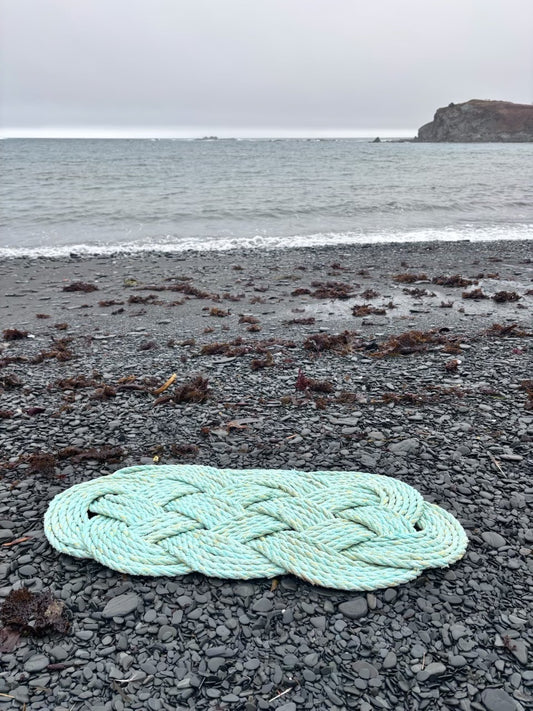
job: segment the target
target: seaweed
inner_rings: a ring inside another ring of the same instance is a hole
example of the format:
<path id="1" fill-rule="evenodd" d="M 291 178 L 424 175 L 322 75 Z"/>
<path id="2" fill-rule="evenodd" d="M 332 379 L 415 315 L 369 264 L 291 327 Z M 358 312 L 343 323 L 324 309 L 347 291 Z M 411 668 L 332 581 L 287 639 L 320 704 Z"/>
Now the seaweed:
<path id="1" fill-rule="evenodd" d="M 170 445 L 170 449 L 171 453 L 175 456 L 183 457 L 187 457 L 191 458 L 197 456 L 199 449 L 196 445 L 188 443 L 174 443 Z"/>
<path id="2" fill-rule="evenodd" d="M 49 477 L 53 476 L 55 473 L 55 468 L 57 464 L 56 458 L 53 454 L 45 453 L 37 453 L 29 455 L 27 461 L 28 461 L 30 474 L 42 474 Z"/>
<path id="3" fill-rule="evenodd" d="M 366 402 L 366 398 L 363 394 L 347 391 L 341 391 L 335 398 L 337 402 L 346 404 L 361 403 Z"/>
<path id="4" fill-rule="evenodd" d="M 368 288 L 362 292 L 361 291 L 361 295 L 365 300 L 377 298 L 380 294 L 372 288 Z"/>
<path id="5" fill-rule="evenodd" d="M 220 301 L 220 295 L 211 293 L 198 288 L 188 283 L 181 284 L 175 284 L 167 287 L 167 290 L 171 291 L 180 292 L 188 296 L 193 296 L 199 299 L 211 299 L 216 301 Z"/>
<path id="6" fill-rule="evenodd" d="M 393 276 L 392 278 L 394 282 L 401 283 L 407 283 L 411 284 L 417 282 L 423 281 L 427 281 L 429 279 L 425 273 L 414 274 L 416 273 L 401 273 Z"/>
<path id="7" fill-rule="evenodd" d="M 473 285 L 477 283 L 477 281 L 464 278 L 460 275 L 456 274 L 457 275 L 443 275 L 432 278 L 432 283 L 442 286 L 449 287 L 467 287 Z"/>
<path id="8" fill-rule="evenodd" d="M 226 292 L 222 294 L 222 299 L 225 300 L 233 302 L 237 302 L 243 299 L 244 299 L 244 294 L 232 294 L 228 292 Z"/>
<path id="9" fill-rule="evenodd" d="M 307 288 L 301 287 L 290 292 L 291 297 L 292 296 L 309 295 L 311 294 L 311 290 Z"/>
<path id="10" fill-rule="evenodd" d="M 339 271 L 349 271 L 348 267 L 342 266 L 339 262 L 335 262 L 330 265 L 330 268 Z"/>
<path id="11" fill-rule="evenodd" d="M 444 366 L 446 371 L 449 372 L 453 372 L 457 371 L 461 361 L 457 359 L 451 359 L 446 362 Z"/>
<path id="12" fill-rule="evenodd" d="M 86 460 L 93 460 L 103 462 L 119 462 L 124 456 L 125 452 L 120 446 L 109 446 L 107 445 L 100 448 L 95 448 L 83 449 L 73 446 L 67 447 L 57 452 L 56 456 L 58 460 L 72 459 L 76 463 Z"/>
<path id="13" fill-rule="evenodd" d="M 92 387 L 99 387 L 100 383 L 92 378 L 88 378 L 87 376 L 81 374 L 79 375 L 65 378 L 55 381 L 54 386 L 63 390 L 73 390 Z M 50 390 L 52 386 L 48 386 Z"/>
<path id="14" fill-rule="evenodd" d="M 34 416 L 38 414 L 42 414 L 42 413 L 46 412 L 46 408 L 38 406 L 33 406 L 35 407 L 26 408 L 24 412 L 30 416 Z"/>
<path id="15" fill-rule="evenodd" d="M 394 403 L 395 404 L 400 404 L 419 405 L 427 401 L 424 397 L 418 394 L 409 392 L 398 393 L 394 392 L 384 392 L 381 397 L 382 401 L 386 404 Z"/>
<path id="16" fill-rule="evenodd" d="M 122 305 L 126 302 L 113 299 L 111 300 L 102 300 L 97 303 L 101 307 L 106 307 L 118 305 Z"/>
<path id="17" fill-rule="evenodd" d="M 342 334 L 330 334 L 324 333 L 314 334 L 310 336 L 304 341 L 303 346 L 305 349 L 317 352 L 329 350 L 345 355 L 353 351 L 354 343 L 353 338 L 356 333 L 345 330 Z"/>
<path id="18" fill-rule="evenodd" d="M 184 300 L 181 300 L 177 299 L 179 300 L 174 300 L 165 302 L 161 302 L 164 303 L 166 307 L 172 307 L 182 305 L 184 304 Z"/>
<path id="19" fill-rule="evenodd" d="M 495 323 L 484 332 L 485 335 L 499 337 L 532 337 L 533 332 L 522 329 L 515 323 L 504 326 L 498 323 Z"/>
<path id="20" fill-rule="evenodd" d="M 533 410 L 533 380 L 525 380 L 520 383 L 520 388 L 526 392 L 527 398 L 526 403 L 525 401 L 524 408 L 527 410 Z"/>
<path id="21" fill-rule="evenodd" d="M 1 642 L 1 651 L 11 651 L 14 647 L 13 642 L 17 642 L 20 635 L 40 637 L 52 632 L 64 635 L 68 632 L 70 625 L 65 606 L 63 602 L 55 599 L 49 591 L 35 593 L 24 587 L 15 590 L 11 590 L 0 607 L 0 619 L 4 626 Z M 6 642 L 11 642 L 10 649 L 6 649 Z"/>
<path id="22" fill-rule="evenodd" d="M 36 316 L 37 319 L 46 319 L 50 318 L 50 315 L 42 313 L 37 313 Z"/>
<path id="23" fill-rule="evenodd" d="M 54 324 L 54 328 L 55 328 L 58 330 L 63 331 L 68 329 L 68 324 L 64 322 L 60 322 L 62 323 L 58 323 Z"/>
<path id="24" fill-rule="evenodd" d="M 253 359 L 251 362 L 251 367 L 253 371 L 257 370 L 262 369 L 266 367 L 271 367 L 275 365 L 274 359 L 271 353 L 267 351 L 265 359 Z"/>
<path id="25" fill-rule="evenodd" d="M 157 344 L 155 341 L 151 340 L 152 341 L 147 341 L 141 342 L 139 346 L 138 345 L 138 350 L 141 351 L 153 350 L 158 348 Z"/>
<path id="26" fill-rule="evenodd" d="M 230 311 L 216 307 L 211 307 L 209 310 L 209 315 L 221 318 L 230 315 Z"/>
<path id="27" fill-rule="evenodd" d="M 441 301 L 440 305 L 438 306 L 441 308 L 453 308 L 454 301 L 448 301 L 447 302 Z"/>
<path id="28" fill-rule="evenodd" d="M 334 388 L 333 384 L 328 381 L 322 381 L 313 379 L 305 376 L 301 368 L 299 367 L 297 379 L 295 385 L 295 389 L 299 391 L 311 390 L 316 392 L 329 393 L 333 392 Z"/>
<path id="29" fill-rule="evenodd" d="M 316 321 L 315 317 L 304 317 L 300 318 L 296 318 L 288 320 L 284 322 L 287 325 L 313 325 Z"/>
<path id="30" fill-rule="evenodd" d="M 258 324 L 259 320 L 255 317 L 252 315 L 247 315 L 244 314 L 240 315 L 238 323 Z"/>
<path id="31" fill-rule="evenodd" d="M 497 303 L 513 302 L 517 301 L 521 298 L 516 292 L 512 291 L 507 291 L 501 290 L 503 291 L 496 292 L 491 298 Z"/>
<path id="32" fill-rule="evenodd" d="M 3 333 L 3 340 L 8 341 L 20 340 L 28 337 L 28 332 L 14 328 L 12 329 L 4 329 L 2 333 Z"/>
<path id="33" fill-rule="evenodd" d="M 23 384 L 20 378 L 16 374 L 12 373 L 10 373 L 0 376 L 0 387 L 2 388 L 9 389 L 21 387 Z"/>
<path id="34" fill-rule="evenodd" d="M 426 350 L 428 344 L 443 343 L 444 341 L 443 337 L 437 334 L 435 330 L 424 332 L 416 330 L 412 330 L 397 335 L 393 335 L 379 345 L 378 349 L 371 354 L 375 357 L 382 357 L 389 356 L 406 355 Z"/>
<path id="35" fill-rule="evenodd" d="M 193 346 L 197 343 L 196 342 L 194 338 L 190 337 L 190 338 L 184 340 L 179 343 L 179 345 L 183 347 L 188 346 Z"/>
<path id="36" fill-rule="evenodd" d="M 354 304 L 352 308 L 352 315 L 359 317 L 364 317 L 372 314 L 377 315 L 386 315 L 386 309 L 384 308 L 376 307 L 370 304 Z"/>
<path id="37" fill-rule="evenodd" d="M 14 416 L 15 412 L 12 410 L 0 410 L 0 419 L 9 419 Z"/>
<path id="38" fill-rule="evenodd" d="M 488 298 L 488 296 L 483 292 L 481 288 L 477 288 L 470 291 L 466 291 L 462 292 L 462 298 L 465 299 L 479 300 Z"/>
<path id="39" fill-rule="evenodd" d="M 442 351 L 448 354 L 458 354 L 462 352 L 461 346 L 458 342 L 450 340 L 444 344 Z"/>
<path id="40" fill-rule="evenodd" d="M 159 305 L 166 303 L 161 300 L 154 294 L 150 294 L 146 296 L 134 295 L 130 295 L 128 299 L 128 304 Z"/>
<path id="41" fill-rule="evenodd" d="M 434 297 L 437 295 L 433 292 L 430 292 L 425 289 L 417 288 L 404 288 L 402 292 L 409 295 L 414 298 L 429 297 Z"/>
<path id="42" fill-rule="evenodd" d="M 173 394 L 167 394 L 160 397 L 154 402 L 154 406 L 169 402 L 180 403 L 188 402 L 197 403 L 203 403 L 210 397 L 211 393 L 208 387 L 209 380 L 199 375 L 178 388 Z"/>
<path id="43" fill-rule="evenodd" d="M 343 300 L 348 299 L 354 296 L 354 293 L 352 285 L 343 282 L 329 281 L 325 282 L 317 281 L 312 281 L 311 286 L 315 287 L 315 291 L 311 292 L 311 297 L 319 299 L 338 299 Z"/>
<path id="44" fill-rule="evenodd" d="M 61 362 L 73 359 L 74 355 L 67 345 L 74 339 L 70 338 L 64 338 L 62 339 L 52 339 L 52 349 L 47 351 L 42 351 L 35 356 L 29 361 L 35 365 L 42 362 L 46 359 L 52 359 L 54 358 Z"/>
<path id="45" fill-rule="evenodd" d="M 248 349 L 243 344 L 242 338 L 237 338 L 230 342 L 216 342 L 211 344 L 207 344 L 201 347 L 200 351 L 200 355 L 224 355 L 230 357 L 241 356 L 248 352 Z"/>
<path id="46" fill-rule="evenodd" d="M 79 282 L 74 282 L 70 284 L 63 287 L 62 291 L 67 292 L 82 292 L 87 293 L 99 290 L 98 286 L 88 283 L 77 281 Z"/>
<path id="47" fill-rule="evenodd" d="M 104 384 L 98 388 L 91 394 L 91 399 L 103 400 L 107 400 L 111 398 L 116 396 L 117 391 L 115 387 L 108 385 Z"/>
<path id="48" fill-rule="evenodd" d="M 310 379 L 306 376 L 304 374 L 301 368 L 299 368 L 297 377 L 295 385 L 296 390 L 303 391 L 307 389 L 309 385 Z"/>
<path id="49" fill-rule="evenodd" d="M 259 332 L 262 330 L 260 326 L 257 324 L 252 324 L 248 326 L 246 330 L 250 332 Z"/>
<path id="50" fill-rule="evenodd" d="M 489 273 L 485 274 L 484 272 L 479 273 L 473 277 L 470 278 L 478 280 L 485 279 L 499 279 L 499 273 Z"/>

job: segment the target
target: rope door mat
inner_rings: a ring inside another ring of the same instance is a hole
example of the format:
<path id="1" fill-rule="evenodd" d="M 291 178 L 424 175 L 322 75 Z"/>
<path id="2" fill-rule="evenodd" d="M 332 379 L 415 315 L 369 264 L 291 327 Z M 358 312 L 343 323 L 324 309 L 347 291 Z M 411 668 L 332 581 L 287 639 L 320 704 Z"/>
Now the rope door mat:
<path id="1" fill-rule="evenodd" d="M 439 506 L 424 501 L 419 492 L 403 482 L 385 476 L 356 472 L 305 472 L 274 470 L 235 470 L 186 465 L 168 466 L 134 466 L 72 487 L 56 496 L 50 504 L 44 519 L 46 537 L 57 550 L 81 558 L 92 558 L 115 570 L 133 575 L 174 576 L 196 571 L 220 578 L 247 579 L 291 573 L 315 585 L 350 590 L 374 590 L 410 581 L 427 568 L 447 566 L 464 556 L 468 537 L 457 520 Z"/>

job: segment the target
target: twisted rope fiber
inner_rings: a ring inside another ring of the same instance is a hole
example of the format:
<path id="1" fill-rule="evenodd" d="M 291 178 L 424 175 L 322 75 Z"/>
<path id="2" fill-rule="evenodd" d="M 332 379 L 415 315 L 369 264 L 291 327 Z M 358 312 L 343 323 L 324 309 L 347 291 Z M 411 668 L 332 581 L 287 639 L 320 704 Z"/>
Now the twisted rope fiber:
<path id="1" fill-rule="evenodd" d="M 74 486 L 54 497 L 43 519 L 47 538 L 58 551 L 80 558 L 92 558 L 117 571 L 135 575 L 172 576 L 198 571 L 208 576 L 242 579 L 278 576 L 289 572 L 317 585 L 348 590 L 370 590 L 397 585 L 415 578 L 423 569 L 447 566 L 463 557 L 467 544 L 466 534 L 457 520 L 439 506 L 424 501 L 419 492 L 405 483 L 389 477 L 361 472 L 305 472 L 274 470 L 233 470 L 199 466 L 182 465 L 178 466 L 135 466 Z"/>

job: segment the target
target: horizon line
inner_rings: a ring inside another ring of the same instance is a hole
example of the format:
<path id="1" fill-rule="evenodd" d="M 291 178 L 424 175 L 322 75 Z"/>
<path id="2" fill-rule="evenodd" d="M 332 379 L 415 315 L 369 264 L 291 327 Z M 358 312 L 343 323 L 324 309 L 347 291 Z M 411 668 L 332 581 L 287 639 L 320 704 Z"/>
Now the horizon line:
<path id="1" fill-rule="evenodd" d="M 31 128 L 25 129 L 0 127 L 0 139 L 63 139 L 157 139 L 190 140 L 213 137 L 219 139 L 301 138 L 370 138 L 374 137 L 395 138 L 411 138 L 417 136 L 417 130 L 387 128 L 381 129 L 372 128 L 355 130 L 329 129 L 310 130 L 306 129 L 242 129 L 236 132 L 226 128 L 195 128 L 189 127 L 177 130 L 170 130 L 160 129 L 150 130 L 139 128 L 126 129 L 114 128 L 93 129 L 89 128 L 67 128 L 43 129 Z"/>

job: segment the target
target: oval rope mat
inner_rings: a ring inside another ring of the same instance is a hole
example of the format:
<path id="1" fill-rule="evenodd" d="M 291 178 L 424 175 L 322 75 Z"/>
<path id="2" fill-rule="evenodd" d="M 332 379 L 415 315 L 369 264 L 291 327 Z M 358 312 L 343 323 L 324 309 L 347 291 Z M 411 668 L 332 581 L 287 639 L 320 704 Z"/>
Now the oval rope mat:
<path id="1" fill-rule="evenodd" d="M 208 576 L 241 579 L 278 576 L 289 572 L 316 585 L 349 590 L 372 590 L 396 585 L 414 579 L 423 569 L 447 566 L 463 557 L 468 539 L 458 520 L 438 506 L 424 501 L 419 492 L 403 482 L 385 476 L 356 472 L 304 472 L 273 470 L 233 470 L 199 466 L 134 466 L 72 487 L 53 498 L 45 515 L 45 534 L 57 550 L 81 558 L 92 558 L 115 570 L 135 575 L 172 576 L 198 571 Z"/>

